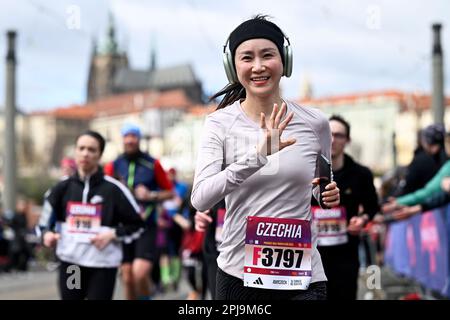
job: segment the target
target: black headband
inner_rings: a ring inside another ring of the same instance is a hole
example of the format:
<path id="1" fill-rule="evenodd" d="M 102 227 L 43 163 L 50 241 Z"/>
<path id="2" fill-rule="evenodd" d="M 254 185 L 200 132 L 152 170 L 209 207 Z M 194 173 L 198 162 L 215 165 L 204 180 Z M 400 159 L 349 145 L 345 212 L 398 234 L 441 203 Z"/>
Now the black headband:
<path id="1" fill-rule="evenodd" d="M 229 40 L 229 44 L 230 52 L 232 53 L 233 61 L 237 47 L 243 42 L 247 40 L 259 38 L 267 39 L 273 42 L 277 47 L 280 53 L 283 64 L 285 63 L 284 58 L 283 49 L 284 39 L 284 35 L 280 28 L 276 25 L 268 20 L 254 18 L 246 21 L 239 25 L 230 35 Z"/>

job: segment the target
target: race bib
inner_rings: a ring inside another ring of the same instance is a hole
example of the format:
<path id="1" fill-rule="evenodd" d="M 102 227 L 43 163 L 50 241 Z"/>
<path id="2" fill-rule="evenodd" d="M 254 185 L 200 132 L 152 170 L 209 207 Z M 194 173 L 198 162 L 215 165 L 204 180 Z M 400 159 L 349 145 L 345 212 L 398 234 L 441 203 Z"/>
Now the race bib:
<path id="1" fill-rule="evenodd" d="M 318 240 L 317 245 L 322 246 L 332 246 L 344 244 L 348 242 L 347 227 L 346 210 L 343 206 L 330 209 L 323 209 L 315 205 L 312 209 L 313 223 L 318 235 Z"/>
<path id="2" fill-rule="evenodd" d="M 312 251 L 310 222 L 305 220 L 249 216 L 247 219 L 247 225 L 245 245 L 244 285 L 249 287 L 284 290 L 306 290 L 311 282 L 312 271 L 311 264 L 311 255 Z"/>
<path id="3" fill-rule="evenodd" d="M 223 239 L 222 236 L 222 232 L 224 223 L 225 213 L 225 209 L 223 208 L 217 209 L 216 231 L 215 229 L 215 241 L 219 244 L 221 243 Z"/>
<path id="4" fill-rule="evenodd" d="M 95 235 L 99 233 L 101 229 L 101 213 L 102 205 L 97 205 L 89 204 L 78 202 L 67 202 L 66 214 L 67 232 L 76 242 L 86 242 L 90 243 L 90 239 Z"/>

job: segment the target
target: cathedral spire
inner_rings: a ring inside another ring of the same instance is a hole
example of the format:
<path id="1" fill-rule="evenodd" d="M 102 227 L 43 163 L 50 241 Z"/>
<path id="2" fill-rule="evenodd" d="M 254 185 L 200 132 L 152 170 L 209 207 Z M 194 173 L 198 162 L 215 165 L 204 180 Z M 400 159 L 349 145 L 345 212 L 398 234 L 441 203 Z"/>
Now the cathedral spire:
<path id="1" fill-rule="evenodd" d="M 109 14 L 109 18 L 107 36 L 106 42 L 103 49 L 103 53 L 113 55 L 118 54 L 118 45 L 116 39 L 116 33 L 113 14 L 110 12 Z"/>
<path id="2" fill-rule="evenodd" d="M 157 62 L 156 47 L 156 38 L 153 32 L 150 43 L 150 71 L 152 71 L 156 70 L 157 66 Z"/>
<path id="3" fill-rule="evenodd" d="M 97 39 L 94 37 L 92 37 L 91 42 L 91 57 L 95 57 L 96 56 L 98 52 L 98 48 Z"/>

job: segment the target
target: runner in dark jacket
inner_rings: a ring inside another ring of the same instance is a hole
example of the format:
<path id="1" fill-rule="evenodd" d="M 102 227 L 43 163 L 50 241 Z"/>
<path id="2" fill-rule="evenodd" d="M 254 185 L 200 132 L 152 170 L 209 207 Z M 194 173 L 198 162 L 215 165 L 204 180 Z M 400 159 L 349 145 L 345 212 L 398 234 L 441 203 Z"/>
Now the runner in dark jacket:
<path id="1" fill-rule="evenodd" d="M 103 137 L 94 131 L 87 131 L 79 136 L 76 142 L 76 152 L 77 172 L 73 176 L 65 178 L 47 192 L 40 222 L 44 245 L 48 247 L 56 247 L 56 253 L 61 262 L 59 280 L 59 288 L 62 299 L 99 299 L 104 300 L 111 299 L 113 294 L 117 269 L 122 260 L 122 242 L 128 243 L 139 236 L 144 225 L 139 213 L 139 208 L 129 191 L 115 179 L 104 175 L 99 163 L 105 144 Z"/>
<path id="2" fill-rule="evenodd" d="M 357 292 L 357 282 L 360 264 L 358 250 L 360 239 L 360 233 L 365 225 L 379 210 L 379 205 L 372 174 L 369 169 L 356 163 L 352 158 L 344 153 L 344 148 L 350 140 L 350 126 L 345 120 L 338 116 L 334 116 L 329 119 L 332 136 L 332 164 L 334 179 L 340 187 L 340 206 L 332 209 L 320 209 L 314 199 L 312 208 L 315 225 L 318 230 L 318 247 L 328 281 L 327 286 L 328 299 L 333 300 L 338 299 L 355 300 Z"/>

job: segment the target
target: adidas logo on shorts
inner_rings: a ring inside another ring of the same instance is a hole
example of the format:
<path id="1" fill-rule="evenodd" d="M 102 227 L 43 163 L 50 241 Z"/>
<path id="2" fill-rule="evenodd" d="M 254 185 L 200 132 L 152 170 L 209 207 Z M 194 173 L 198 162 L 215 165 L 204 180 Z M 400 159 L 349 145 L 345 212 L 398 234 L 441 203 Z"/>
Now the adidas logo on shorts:
<path id="1" fill-rule="evenodd" d="M 257 278 L 259 279 L 257 279 L 252 283 L 254 284 L 263 285 L 263 283 L 260 277 Z"/>

